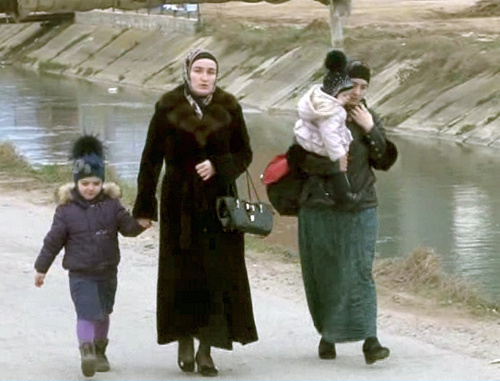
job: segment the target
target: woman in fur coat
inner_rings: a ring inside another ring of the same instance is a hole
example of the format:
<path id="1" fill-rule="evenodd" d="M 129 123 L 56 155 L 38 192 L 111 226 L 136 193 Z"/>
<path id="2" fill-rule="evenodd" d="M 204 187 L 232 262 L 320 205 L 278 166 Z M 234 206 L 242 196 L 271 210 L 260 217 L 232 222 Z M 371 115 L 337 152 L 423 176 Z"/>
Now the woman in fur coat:
<path id="1" fill-rule="evenodd" d="M 157 212 L 156 189 L 163 163 L 165 167 L 161 188 L 159 215 L 160 226 L 159 265 L 157 288 L 157 338 L 159 345 L 178 341 L 178 364 L 183 372 L 192 372 L 196 363 L 198 371 L 205 376 L 215 376 L 218 372 L 211 356 L 211 346 L 231 350 L 234 341 L 245 344 L 258 340 L 253 314 L 249 283 L 244 257 L 244 238 L 242 234 L 223 231 L 216 215 L 216 198 L 225 195 L 234 195 L 235 181 L 251 163 L 252 153 L 241 107 L 234 96 L 217 87 L 218 62 L 210 52 L 197 49 L 188 54 L 184 62 L 184 83 L 161 97 L 157 103 L 150 124 L 143 152 L 137 181 L 138 193 L 132 214 L 145 226 L 158 219 Z M 194 352 L 194 337 L 200 341 L 196 356 Z"/>

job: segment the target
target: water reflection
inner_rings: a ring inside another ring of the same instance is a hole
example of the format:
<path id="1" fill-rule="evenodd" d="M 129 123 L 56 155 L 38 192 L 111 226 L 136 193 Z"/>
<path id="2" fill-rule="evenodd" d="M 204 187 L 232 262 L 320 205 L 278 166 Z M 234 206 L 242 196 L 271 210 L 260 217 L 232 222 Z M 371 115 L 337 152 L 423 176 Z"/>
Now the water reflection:
<path id="1" fill-rule="evenodd" d="M 476 279 L 485 275 L 486 273 L 492 276 L 498 275 L 500 267 L 500 257 L 490 249 L 493 240 L 498 239 L 498 234 L 491 233 L 498 230 L 498 223 L 494 223 L 495 219 L 492 214 L 493 210 L 489 207 L 490 201 L 488 194 L 479 187 L 471 184 L 467 185 L 454 187 L 453 198 L 453 216 L 452 229 L 453 244 L 455 248 L 455 258 L 453 271 L 466 274 L 472 279 Z M 500 290 L 495 288 L 496 294 Z"/>
<path id="2" fill-rule="evenodd" d="M 135 176 L 149 118 L 154 107 L 154 99 L 152 95 L 147 96 L 139 91 L 123 90 L 117 94 L 110 94 L 106 88 L 79 81 L 69 81 L 63 78 L 42 76 L 31 72 L 20 72 L 12 68 L 3 68 L 0 72 L 0 81 L 2 85 L 0 89 L 0 139 L 10 141 L 34 164 L 66 163 L 71 143 L 82 132 L 98 134 L 104 141 L 107 148 L 107 160 L 116 167 L 120 175 L 130 179 Z"/>
<path id="3" fill-rule="evenodd" d="M 489 295 L 496 300 L 500 300 L 500 258 L 498 254 L 500 246 L 500 188 L 498 180 L 500 172 L 500 160 L 496 152 L 490 149 L 475 147 L 460 147 L 448 142 L 423 141 L 417 137 L 409 138 L 398 137 L 397 141 L 401 154 L 394 168 L 388 173 L 380 173 L 378 182 L 381 204 L 379 212 L 381 221 L 379 249 L 381 256 L 394 257 L 410 252 L 420 245 L 434 248 L 441 257 L 443 268 L 451 273 L 460 274 L 476 283 L 485 285 Z"/>
<path id="4" fill-rule="evenodd" d="M 400 157 L 389 173 L 379 172 L 378 177 L 380 231 L 376 254 L 382 257 L 398 257 L 409 253 L 419 246 L 430 246 L 440 255 L 444 269 L 452 273 L 460 274 L 483 285 L 488 294 L 500 301 L 500 195 L 498 179 L 500 174 L 500 158 L 490 149 L 459 147 L 447 142 L 436 142 L 415 137 L 392 137 L 398 145 Z M 96 132 L 105 140 L 108 161 L 124 179 L 134 182 L 149 121 L 159 94 L 123 89 L 109 94 L 107 87 L 55 77 L 40 76 L 36 73 L 20 71 L 10 68 L 0 68 L 0 141 L 11 141 L 33 164 L 58 163 L 66 162 L 71 144 L 81 132 Z M 246 108 L 245 113 L 254 152 L 254 160 L 250 169 L 261 197 L 265 197 L 265 190 L 257 179 L 270 158 L 288 147 L 292 139 L 293 114 L 265 115 Z M 296 250 L 296 219 L 277 216 L 274 231 L 264 242 L 271 244 L 280 244 Z"/>

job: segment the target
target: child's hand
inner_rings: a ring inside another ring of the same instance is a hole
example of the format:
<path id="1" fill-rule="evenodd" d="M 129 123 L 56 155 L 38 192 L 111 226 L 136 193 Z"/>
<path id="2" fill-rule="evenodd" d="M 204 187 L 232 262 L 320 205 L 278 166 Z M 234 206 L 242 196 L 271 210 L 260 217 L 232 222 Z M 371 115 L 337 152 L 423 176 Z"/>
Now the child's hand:
<path id="1" fill-rule="evenodd" d="M 342 156 L 339 159 L 339 169 L 341 172 L 345 172 L 347 171 L 348 163 L 348 156 L 347 154 Z"/>
<path id="2" fill-rule="evenodd" d="M 35 274 L 35 286 L 37 287 L 41 287 L 44 283 L 44 281 L 46 274 L 36 271 Z"/>
<path id="3" fill-rule="evenodd" d="M 151 227 L 152 226 L 152 222 L 151 219 L 141 218 L 139 218 L 136 220 L 139 225 L 145 229 L 147 229 Z"/>

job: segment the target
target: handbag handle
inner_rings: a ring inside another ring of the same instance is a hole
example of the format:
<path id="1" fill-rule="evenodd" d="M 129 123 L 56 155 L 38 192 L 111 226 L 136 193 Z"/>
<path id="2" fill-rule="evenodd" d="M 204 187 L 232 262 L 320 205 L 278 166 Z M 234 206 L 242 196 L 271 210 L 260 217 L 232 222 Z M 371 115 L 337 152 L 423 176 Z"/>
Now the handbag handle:
<path id="1" fill-rule="evenodd" d="M 256 197 L 258 202 L 262 202 L 261 201 L 258 195 L 256 188 L 252 179 L 248 171 L 248 169 L 245 169 L 246 176 L 247 188 L 248 196 L 250 200 L 251 203 L 253 201 L 252 196 L 250 186 L 251 185 Z"/>

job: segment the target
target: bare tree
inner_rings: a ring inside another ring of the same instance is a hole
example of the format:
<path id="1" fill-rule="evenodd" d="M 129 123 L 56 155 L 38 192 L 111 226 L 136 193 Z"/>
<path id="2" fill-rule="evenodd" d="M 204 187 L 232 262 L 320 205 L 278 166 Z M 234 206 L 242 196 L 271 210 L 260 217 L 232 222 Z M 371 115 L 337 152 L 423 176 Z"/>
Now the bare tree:
<path id="1" fill-rule="evenodd" d="M 330 27 L 331 41 L 332 47 L 337 47 L 343 45 L 343 29 L 341 17 L 350 15 L 351 9 L 351 0 L 328 0 L 328 3 L 330 19 L 329 21 Z"/>

